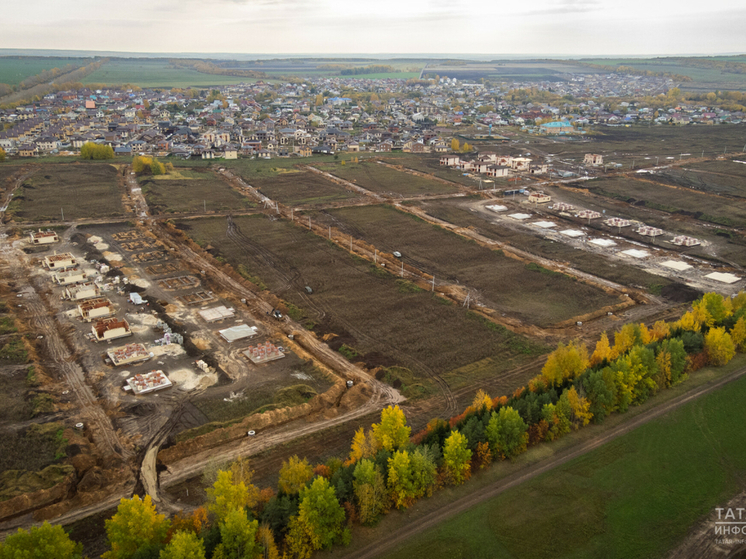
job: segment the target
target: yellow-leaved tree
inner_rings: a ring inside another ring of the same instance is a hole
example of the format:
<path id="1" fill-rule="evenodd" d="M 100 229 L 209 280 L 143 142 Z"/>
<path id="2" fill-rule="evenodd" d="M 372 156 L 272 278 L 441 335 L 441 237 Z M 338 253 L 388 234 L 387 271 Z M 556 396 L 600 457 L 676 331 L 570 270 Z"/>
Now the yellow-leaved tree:
<path id="1" fill-rule="evenodd" d="M 735 356 L 735 347 L 731 337 L 723 327 L 716 327 L 709 330 L 705 336 L 705 346 L 709 362 L 719 367 L 726 364 Z"/>
<path id="2" fill-rule="evenodd" d="M 307 483 L 313 478 L 313 469 L 306 458 L 301 460 L 297 455 L 289 458 L 289 460 L 283 463 L 279 473 L 279 486 L 282 491 L 288 494 L 298 494 L 302 488 L 306 487 Z"/>
<path id="3" fill-rule="evenodd" d="M 377 424 L 372 425 L 373 434 L 380 448 L 390 451 L 397 450 L 409 444 L 411 428 L 406 425 L 406 417 L 401 409 L 397 406 L 390 406 L 383 409 L 381 413 L 381 422 Z"/>
<path id="4" fill-rule="evenodd" d="M 603 332 L 597 343 L 594 351 L 590 358 L 590 365 L 593 366 L 597 365 L 607 359 L 607 360 L 611 358 L 611 349 L 606 332 Z"/>
<path id="5" fill-rule="evenodd" d="M 102 554 L 102 559 L 129 559 L 142 547 L 164 544 L 170 525 L 169 520 L 162 514 L 158 514 L 149 494 L 142 500 L 136 495 L 129 499 L 122 499 L 113 518 L 105 520 L 105 527 L 110 550 Z"/>
<path id="6" fill-rule="evenodd" d="M 731 330 L 730 335 L 732 339 L 734 345 L 737 351 L 742 353 L 746 352 L 746 320 L 743 316 L 738 319 L 736 323 Z"/>
<path id="7" fill-rule="evenodd" d="M 542 374 L 549 385 L 560 385 L 565 379 L 574 379 L 585 371 L 589 365 L 588 353 L 585 344 L 578 341 L 574 341 L 567 345 L 560 343 L 557 348 L 549 356 L 542 370 Z"/>

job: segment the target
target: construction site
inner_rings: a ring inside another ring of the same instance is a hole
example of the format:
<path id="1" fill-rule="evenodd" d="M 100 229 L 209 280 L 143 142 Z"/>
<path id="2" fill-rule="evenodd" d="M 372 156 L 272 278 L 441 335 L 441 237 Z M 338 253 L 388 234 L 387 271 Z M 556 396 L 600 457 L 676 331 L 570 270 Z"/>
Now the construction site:
<path id="1" fill-rule="evenodd" d="M 4 471 L 24 471 L 21 455 L 47 429 L 62 433 L 67 446 L 53 449 L 48 435 L 49 457 L 32 467 L 45 474 L 19 492 L 0 487 L 0 532 L 48 519 L 66 525 L 107 511 L 134 492 L 150 495 L 161 511 L 171 513 L 203 502 L 202 472 L 211 462 L 249 456 L 256 471 L 256 483 L 268 485 L 282 460 L 295 453 L 321 459 L 346 453 L 352 433 L 388 404 L 400 404 L 415 431 L 435 416 L 449 418 L 471 402 L 477 389 L 508 395 L 537 374 L 554 345 L 576 339 L 594 340 L 632 320 L 649 323 L 673 317 L 706 290 L 731 295 L 743 289 L 746 243 L 742 226 L 725 224 L 711 208 L 703 219 L 689 211 L 712 193 L 687 191 L 680 212 L 654 205 L 676 189 L 647 173 L 648 204 L 639 204 L 639 174 L 624 171 L 560 181 L 526 167 L 523 185 L 486 188 L 482 180 L 448 180 L 450 170 L 428 173 L 437 163 L 399 164 L 381 156 L 357 165 L 283 163 L 288 168 L 255 181 L 247 165 L 202 169 L 173 187 L 134 177 L 125 166 L 105 185 L 110 198 L 115 180 L 124 214 L 64 221 L 31 220 L 32 210 L 22 205 L 23 225 L 3 219 L 0 290 L 4 315 L 17 326 L 0 340 L 12 360 L 0 362 L 7 410 L 0 427 L 10 434 Z M 191 180 L 214 193 L 220 204 L 182 200 Z M 746 215 L 746 200 L 741 191 L 727 195 L 727 219 Z M 552 159 L 533 149 L 533 164 L 546 166 Z M 179 212 L 166 211 L 179 198 Z M 54 180 L 54 167 L 44 170 Z"/>

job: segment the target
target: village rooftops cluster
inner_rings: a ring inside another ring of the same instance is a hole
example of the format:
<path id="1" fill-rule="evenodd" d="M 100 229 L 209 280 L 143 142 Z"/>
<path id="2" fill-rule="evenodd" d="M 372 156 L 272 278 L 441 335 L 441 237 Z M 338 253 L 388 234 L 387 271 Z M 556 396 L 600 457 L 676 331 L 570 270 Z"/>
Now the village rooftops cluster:
<path id="1" fill-rule="evenodd" d="M 38 102 L 0 111 L 0 129 L 0 145 L 10 156 L 29 157 L 45 154 L 76 154 L 87 141 L 111 146 L 116 155 L 142 154 L 211 159 L 215 158 L 305 156 L 322 153 L 396 150 L 447 153 L 455 126 L 476 124 L 489 128 L 509 125 L 524 126 L 543 134 L 570 134 L 585 126 L 642 122 L 699 123 L 737 123 L 743 120 L 743 113 L 703 106 L 648 106 L 634 100 L 638 97 L 663 94 L 676 85 L 670 78 L 609 74 L 568 74 L 558 81 L 520 82 L 489 87 L 445 78 L 435 81 L 391 79 L 370 80 L 344 76 L 308 79 L 301 83 L 272 84 L 261 82 L 221 87 L 215 90 L 188 90 L 78 89 L 49 94 Z M 548 91 L 567 96 L 555 104 L 518 101 L 509 92 L 520 90 Z M 605 97 L 627 96 L 632 100 L 612 104 Z"/>

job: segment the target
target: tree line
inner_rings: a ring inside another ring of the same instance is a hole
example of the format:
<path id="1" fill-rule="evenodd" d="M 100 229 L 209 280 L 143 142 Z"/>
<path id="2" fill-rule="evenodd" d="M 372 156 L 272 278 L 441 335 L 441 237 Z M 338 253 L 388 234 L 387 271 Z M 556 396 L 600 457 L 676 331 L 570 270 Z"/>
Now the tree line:
<path id="1" fill-rule="evenodd" d="M 372 526 L 391 509 L 405 509 L 443 487 L 467 482 L 473 471 L 488 467 L 492 462 L 512 459 L 532 446 L 552 441 L 591 423 L 601 423 L 612 413 L 623 413 L 665 389 L 684 381 L 689 373 L 707 365 L 725 366 L 737 352 L 746 352 L 746 291 L 732 298 L 708 292 L 675 322 L 628 323 L 613 334 L 613 345 L 607 333 L 601 335 L 592 352 L 580 341 L 561 344 L 549 355 L 541 373 L 511 395 L 493 398 L 480 389 L 468 408 L 449 420 L 435 418 L 413 437 L 402 410 L 397 406 L 382 409 L 380 422 L 355 432 L 348 456 L 312 466 L 308 460 L 293 456 L 280 467 L 277 491 L 270 488 L 260 490 L 252 482 L 253 473 L 245 459 L 205 470 L 207 503 L 189 515 L 178 514 L 171 520 L 157 513 L 149 496 L 122 500 L 115 515 L 105 523 L 109 549 L 102 559 L 204 559 L 217 558 L 272 559 L 287 558 L 308 559 L 315 551 L 350 543 L 354 524 Z M 46 525 L 9 536 L 0 547 L 0 558 L 53 556 L 22 553 L 26 549 L 55 550 L 53 555 L 62 559 L 80 559 L 81 547 L 70 540 L 62 528 Z"/>

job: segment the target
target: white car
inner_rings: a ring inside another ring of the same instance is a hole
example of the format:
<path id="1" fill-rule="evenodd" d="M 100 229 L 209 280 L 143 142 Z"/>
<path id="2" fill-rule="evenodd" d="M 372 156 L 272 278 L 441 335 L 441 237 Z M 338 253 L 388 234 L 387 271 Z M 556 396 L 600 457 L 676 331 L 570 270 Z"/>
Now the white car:
<path id="1" fill-rule="evenodd" d="M 401 258 L 402 256 L 403 255 L 399 252 L 397 251 L 394 251 L 393 254 L 396 258 Z"/>

